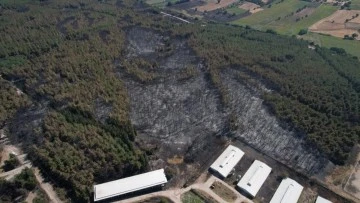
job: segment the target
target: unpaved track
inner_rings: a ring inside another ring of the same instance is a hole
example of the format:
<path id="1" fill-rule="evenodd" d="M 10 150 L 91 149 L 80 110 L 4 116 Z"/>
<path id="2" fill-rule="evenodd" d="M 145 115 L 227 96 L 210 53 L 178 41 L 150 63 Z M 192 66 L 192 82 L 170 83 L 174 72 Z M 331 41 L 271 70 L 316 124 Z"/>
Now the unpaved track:
<path id="1" fill-rule="evenodd" d="M 59 203 L 63 202 L 57 195 L 57 194 L 54 190 L 53 186 L 49 183 L 45 182 L 41 174 L 40 173 L 39 169 L 35 167 L 33 167 L 34 171 L 34 173 L 38 182 L 39 182 L 40 186 L 47 195 L 50 200 L 50 202 L 55 203 Z"/>
<path id="2" fill-rule="evenodd" d="M 169 190 L 156 192 L 135 197 L 119 201 L 116 202 L 119 203 L 127 203 L 143 201 L 150 198 L 155 197 L 166 197 L 173 201 L 175 203 L 181 203 L 181 195 L 193 189 L 200 190 L 206 193 L 220 203 L 223 202 L 227 202 L 224 200 L 211 190 L 210 187 L 215 181 L 219 181 L 220 182 L 231 190 L 237 195 L 237 199 L 233 202 L 235 203 L 239 203 L 244 202 L 252 203 L 252 201 L 243 196 L 233 188 L 223 181 L 214 176 L 209 177 L 206 182 L 200 183 L 196 183 L 186 188 L 182 188 L 172 189 Z"/>
<path id="3" fill-rule="evenodd" d="M 21 165 L 21 166 L 14 169 L 10 171 L 3 173 L 0 174 L 0 177 L 5 177 L 6 180 L 10 180 L 11 179 L 16 175 L 20 174 L 22 170 L 26 168 L 26 167 L 31 168 L 31 164 L 29 163 L 27 164 Z"/>
<path id="4" fill-rule="evenodd" d="M 18 153 L 17 158 L 20 162 L 21 166 L 13 170 L 3 173 L 0 174 L 0 177 L 5 177 L 6 181 L 12 178 L 16 175 L 20 173 L 21 173 L 21 171 L 27 167 L 29 168 L 33 168 L 34 172 L 34 174 L 38 182 L 40 187 L 46 194 L 51 203 L 59 203 L 63 202 L 57 195 L 57 194 L 51 184 L 44 181 L 43 177 L 42 177 L 38 168 L 32 166 L 31 162 L 30 161 L 26 159 L 26 154 L 22 154 L 22 150 L 18 147 L 14 145 L 10 145 L 5 145 L 4 148 L 5 152 L 8 153 L 15 152 L 17 155 Z"/>

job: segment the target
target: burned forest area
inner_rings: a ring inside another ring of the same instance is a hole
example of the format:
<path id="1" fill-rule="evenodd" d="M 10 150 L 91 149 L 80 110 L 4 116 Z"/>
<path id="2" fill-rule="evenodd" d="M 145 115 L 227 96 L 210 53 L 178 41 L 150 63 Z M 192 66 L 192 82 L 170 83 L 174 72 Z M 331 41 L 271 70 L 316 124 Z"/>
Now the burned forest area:
<path id="1" fill-rule="evenodd" d="M 357 58 L 345 53 L 319 47 L 309 50 L 307 42 L 291 37 L 253 30 L 249 28 L 188 19 L 189 23 L 161 14 L 160 10 L 146 5 L 141 1 L 123 0 L 85 1 L 53 0 L 37 1 L 24 0 L 0 2 L 0 70 L 0 128 L 8 137 L 11 143 L 20 146 L 34 166 L 38 167 L 55 188 L 62 200 L 77 202 L 91 202 L 93 185 L 161 168 L 165 169 L 169 182 L 164 188 L 177 188 L 189 186 L 200 176 L 230 143 L 242 148 L 248 155 L 238 170 L 243 171 L 254 159 L 265 160 L 277 170 L 264 195 L 279 185 L 278 178 L 290 175 L 322 194 L 332 196 L 334 201 L 343 202 L 342 197 L 331 192 L 324 184 L 326 177 L 339 167 L 346 167 L 353 158 L 360 134 L 360 68 L 360 62 Z M 15 197 L 1 196 L 0 201 L 13 202 Z"/>

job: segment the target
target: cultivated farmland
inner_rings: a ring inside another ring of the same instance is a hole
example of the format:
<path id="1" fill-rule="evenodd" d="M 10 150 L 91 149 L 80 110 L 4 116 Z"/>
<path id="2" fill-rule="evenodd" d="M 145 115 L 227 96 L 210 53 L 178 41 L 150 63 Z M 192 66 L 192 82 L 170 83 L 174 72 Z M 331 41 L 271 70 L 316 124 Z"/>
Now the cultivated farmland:
<path id="1" fill-rule="evenodd" d="M 245 10 L 247 10 L 251 13 L 256 13 L 263 10 L 264 9 L 260 8 L 260 6 L 254 3 L 248 2 L 244 2 L 243 4 L 238 7 Z"/>
<path id="2" fill-rule="evenodd" d="M 320 33 L 327 34 L 338 37 L 343 38 L 345 34 L 346 35 L 359 34 L 360 24 L 360 10 L 338 10 L 332 15 L 319 21 L 313 25 L 309 28 L 310 31 Z"/>
<path id="3" fill-rule="evenodd" d="M 322 34 L 314 33 L 309 33 L 305 35 L 300 38 L 310 41 L 311 41 L 321 46 L 329 48 L 334 47 L 342 48 L 348 52 L 349 53 L 360 58 L 360 48 L 359 50 L 360 45 L 360 41 L 350 40 L 346 40 L 335 37 Z"/>
<path id="4" fill-rule="evenodd" d="M 238 6 L 234 6 L 225 10 L 227 11 L 227 12 L 231 14 L 237 15 L 242 14 L 247 12 L 249 10 L 245 10 L 241 8 L 238 7 Z"/>
<path id="5" fill-rule="evenodd" d="M 210 1 L 205 5 L 197 7 L 197 10 L 203 12 L 207 11 L 211 11 L 222 8 L 226 7 L 232 4 L 237 2 L 239 0 L 221 0 L 218 4 L 218 1 L 216 0 L 212 0 Z"/>
<path id="6" fill-rule="evenodd" d="M 360 10 L 360 0 L 352 0 L 351 3 L 350 8 L 353 10 Z"/>
<path id="7" fill-rule="evenodd" d="M 306 29 L 313 24 L 318 21 L 330 15 L 338 9 L 338 7 L 330 5 L 311 3 L 302 1 L 294 0 L 290 0 L 279 3 L 275 3 L 271 8 L 267 8 L 263 11 L 244 18 L 238 20 L 233 23 L 243 25 L 248 25 L 254 28 L 262 30 L 272 29 L 281 34 L 292 35 L 298 34 L 301 29 Z"/>
<path id="8" fill-rule="evenodd" d="M 235 24 L 242 25 L 249 25 L 255 28 L 260 30 L 269 28 L 269 24 L 273 22 L 276 22 L 277 19 L 286 17 L 292 13 L 295 13 L 296 10 L 301 8 L 311 3 L 302 1 L 294 0 L 287 0 L 289 1 L 285 1 L 277 3 L 276 3 L 269 8 L 264 9 L 264 11 L 260 12 L 257 13 L 252 15 L 238 20 L 234 22 Z"/>

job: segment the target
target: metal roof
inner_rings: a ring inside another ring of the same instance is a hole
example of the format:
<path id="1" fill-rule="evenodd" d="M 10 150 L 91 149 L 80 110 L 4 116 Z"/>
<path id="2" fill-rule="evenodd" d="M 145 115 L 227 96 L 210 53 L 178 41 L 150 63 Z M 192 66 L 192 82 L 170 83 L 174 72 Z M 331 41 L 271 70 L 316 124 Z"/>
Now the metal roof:
<path id="1" fill-rule="evenodd" d="M 315 203 L 332 203 L 332 202 L 320 196 L 318 196 Z"/>
<path id="2" fill-rule="evenodd" d="M 238 182 L 237 186 L 242 189 L 244 190 L 254 197 L 255 197 L 258 192 L 265 181 L 269 175 L 271 171 L 271 168 L 267 165 L 261 161 L 255 160 L 254 162 L 247 171 L 244 175 L 242 179 Z"/>
<path id="3" fill-rule="evenodd" d="M 133 176 L 117 180 L 100 184 L 94 186 L 94 201 L 104 200 L 105 199 L 121 195 L 140 190 L 160 185 L 165 184 L 167 180 L 163 169 L 153 171 Z"/>
<path id="4" fill-rule="evenodd" d="M 300 184 L 293 180 L 289 178 L 285 178 L 287 179 L 283 179 L 280 185 L 277 189 L 275 193 L 270 202 L 271 203 L 297 203 L 298 200 L 302 192 L 303 188 Z"/>
<path id="5" fill-rule="evenodd" d="M 228 176 L 231 171 L 244 155 L 244 152 L 242 151 L 238 148 L 234 146 L 230 145 L 225 149 L 225 150 L 216 160 L 216 161 L 209 167 L 215 171 L 217 171 L 220 175 L 224 177 L 224 178 Z"/>

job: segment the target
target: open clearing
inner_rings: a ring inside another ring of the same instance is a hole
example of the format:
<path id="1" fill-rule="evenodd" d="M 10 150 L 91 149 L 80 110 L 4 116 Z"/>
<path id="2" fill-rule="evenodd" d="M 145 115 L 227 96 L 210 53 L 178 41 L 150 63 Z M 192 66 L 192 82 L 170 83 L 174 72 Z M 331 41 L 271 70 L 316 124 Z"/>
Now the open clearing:
<path id="1" fill-rule="evenodd" d="M 360 0 L 352 0 L 351 3 L 350 8 L 353 10 L 360 10 Z"/>
<path id="2" fill-rule="evenodd" d="M 251 13 L 253 14 L 263 10 L 259 5 L 249 2 L 246 2 L 244 3 L 238 7 L 245 10 L 247 10 Z"/>
<path id="3" fill-rule="evenodd" d="M 338 8 L 331 5 L 327 5 L 323 4 L 317 7 L 307 2 L 294 0 L 290 0 L 277 4 L 273 5 L 271 8 L 267 8 L 263 11 L 241 19 L 234 21 L 235 24 L 244 25 L 249 25 L 256 29 L 264 30 L 268 29 L 272 29 L 281 34 L 290 35 L 294 35 L 298 34 L 301 29 L 306 29 L 313 24 L 318 21 L 330 15 L 335 12 Z M 302 11 L 296 12 L 299 8 Z M 305 9 L 301 9 L 305 7 L 303 6 L 307 6 Z"/>
<path id="4" fill-rule="evenodd" d="M 188 191 L 190 192 L 187 192 L 183 195 L 182 200 L 183 203 L 205 203 L 205 200 L 203 199 L 192 191 Z"/>
<path id="5" fill-rule="evenodd" d="M 316 8 L 311 7 L 294 14 L 293 16 L 279 20 L 278 22 L 274 22 L 270 24 L 273 29 L 282 34 L 293 35 L 294 35 L 298 34 L 301 29 L 306 29 L 313 24 L 319 20 L 330 15 L 336 11 L 337 9 L 338 8 L 330 5 L 328 5 L 323 4 Z M 298 21 L 296 20 L 299 19 Z"/>
<path id="6" fill-rule="evenodd" d="M 343 48 L 347 53 L 351 54 L 360 58 L 360 48 L 359 50 L 360 45 L 360 41 L 348 40 L 346 40 L 339 38 L 316 33 L 309 33 L 305 35 L 300 38 L 310 41 L 311 41 L 321 46 L 329 48 L 334 47 Z"/>
<path id="7" fill-rule="evenodd" d="M 351 35 L 354 33 L 360 34 L 357 32 L 360 28 L 360 10 L 338 10 L 332 15 L 323 19 L 312 25 L 309 29 L 312 32 L 327 34 L 337 37 L 341 37 L 342 38 L 346 35 Z"/>
<path id="8" fill-rule="evenodd" d="M 236 194 L 232 193 L 234 192 L 232 191 L 222 184 L 221 182 L 215 181 L 213 184 L 214 188 L 212 190 L 219 196 L 228 202 L 234 202 L 237 198 Z"/>
<path id="9" fill-rule="evenodd" d="M 249 25 L 253 27 L 254 28 L 262 30 L 264 29 L 268 29 L 268 26 L 270 23 L 276 21 L 280 16 L 280 19 L 285 17 L 294 12 L 294 14 L 297 9 L 304 7 L 304 6 L 309 4 L 309 2 L 294 0 L 290 0 L 275 4 L 273 4 L 270 8 L 266 8 L 261 12 L 256 13 L 250 16 L 234 21 L 235 24 L 242 25 Z"/>
<path id="10" fill-rule="evenodd" d="M 213 1 L 209 1 L 206 5 L 197 7 L 197 10 L 202 12 L 215 10 L 218 9 L 229 6 L 230 5 L 238 1 L 236 0 L 221 0 L 220 3 L 217 3 L 217 0 L 211 0 Z"/>
<path id="11" fill-rule="evenodd" d="M 250 10 L 248 11 L 254 10 L 260 7 L 260 6 L 254 3 L 248 2 L 244 2 L 243 4 L 238 7 L 245 10 Z"/>
<path id="12" fill-rule="evenodd" d="M 247 12 L 247 10 L 241 8 L 236 6 L 232 7 L 225 10 L 228 12 L 228 13 L 237 15 L 242 14 Z"/>

